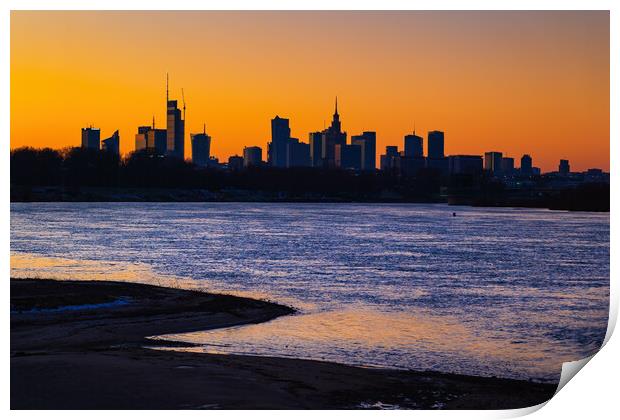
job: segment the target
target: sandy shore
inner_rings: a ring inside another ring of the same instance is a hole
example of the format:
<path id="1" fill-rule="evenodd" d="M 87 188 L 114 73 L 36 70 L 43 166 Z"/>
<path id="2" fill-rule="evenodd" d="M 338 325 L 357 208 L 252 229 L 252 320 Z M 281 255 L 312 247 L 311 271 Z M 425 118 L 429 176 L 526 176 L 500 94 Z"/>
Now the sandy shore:
<path id="1" fill-rule="evenodd" d="M 556 386 L 522 381 L 434 373 L 360 368 L 332 363 L 292 359 L 179 352 L 145 349 L 144 345 L 153 345 L 148 336 L 210 329 L 247 323 L 264 322 L 279 316 L 293 314 L 294 310 L 283 305 L 251 299 L 128 283 L 37 280 L 11 280 L 11 409 L 18 409 L 290 409 L 369 408 L 391 407 L 433 409 L 490 409 L 527 407 L 548 400 L 554 393 Z"/>

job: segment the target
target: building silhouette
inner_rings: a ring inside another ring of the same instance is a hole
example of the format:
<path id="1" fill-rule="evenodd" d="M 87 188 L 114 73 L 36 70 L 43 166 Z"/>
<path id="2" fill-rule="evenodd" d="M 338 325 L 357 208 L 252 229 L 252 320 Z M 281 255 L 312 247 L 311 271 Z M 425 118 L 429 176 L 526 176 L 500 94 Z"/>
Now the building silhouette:
<path id="1" fill-rule="evenodd" d="M 361 160 L 360 169 L 364 171 L 374 171 L 376 168 L 376 132 L 372 131 L 365 131 L 360 135 L 351 136 L 351 145 L 356 145 L 360 146 Z"/>
<path id="2" fill-rule="evenodd" d="M 277 115 L 271 121 L 271 141 L 268 145 L 268 162 L 270 166 L 275 167 L 283 168 L 287 166 L 287 147 L 290 141 L 290 135 L 291 131 L 289 125 L 289 119 L 282 118 Z"/>
<path id="3" fill-rule="evenodd" d="M 482 173 L 483 169 L 483 161 L 481 156 L 477 155 L 453 155 L 448 157 L 449 167 L 449 173 L 452 175 L 472 175 Z"/>
<path id="4" fill-rule="evenodd" d="M 262 149 L 257 146 L 252 146 L 250 147 L 244 147 L 243 152 L 243 167 L 258 166 L 262 166 Z"/>
<path id="5" fill-rule="evenodd" d="M 330 126 L 322 132 L 322 152 L 321 156 L 323 161 L 323 166 L 330 168 L 336 167 L 335 152 L 336 145 L 346 145 L 346 140 L 347 136 L 346 132 L 342 132 L 340 118 L 338 111 L 338 102 L 336 96 L 335 105 L 335 109 Z"/>
<path id="6" fill-rule="evenodd" d="M 145 152 L 151 155 L 155 155 L 162 156 L 166 155 L 167 147 L 167 129 L 159 129 L 155 128 L 155 123 L 153 118 L 152 126 L 138 126 L 138 132 L 135 136 L 135 150 Z"/>
<path id="7" fill-rule="evenodd" d="M 417 136 L 414 129 L 413 134 L 409 134 L 404 136 L 404 156 L 409 157 L 415 157 L 419 158 L 424 156 L 423 149 L 423 137 Z M 443 155 L 443 134 L 442 132 L 441 141 L 441 155 Z"/>
<path id="8" fill-rule="evenodd" d="M 87 149 L 100 150 L 100 129 L 91 127 L 82 128 L 81 133 L 81 147 Z"/>
<path id="9" fill-rule="evenodd" d="M 243 169 L 244 165 L 244 158 L 240 156 L 235 155 L 229 157 L 227 166 L 229 170 L 234 171 L 239 171 Z"/>
<path id="10" fill-rule="evenodd" d="M 295 138 L 290 138 L 286 146 L 286 168 L 299 167 L 311 167 L 311 152 L 309 143 L 304 143 Z"/>
<path id="11" fill-rule="evenodd" d="M 335 144 L 335 166 L 338 168 L 350 170 L 361 170 L 362 160 L 362 149 L 361 145 L 357 144 Z"/>
<path id="12" fill-rule="evenodd" d="M 447 174 L 449 165 L 448 160 L 445 156 L 444 151 L 444 132 L 435 130 L 428 133 L 428 150 L 426 162 L 426 167 L 438 171 L 442 174 Z"/>
<path id="13" fill-rule="evenodd" d="M 512 176 L 514 173 L 514 158 L 508 157 L 504 157 L 502 158 L 501 167 L 501 171 L 503 176 Z"/>
<path id="14" fill-rule="evenodd" d="M 147 148 L 157 155 L 162 156 L 166 155 L 167 151 L 167 129 L 157 129 L 153 127 L 146 132 L 147 140 Z"/>
<path id="15" fill-rule="evenodd" d="M 380 156 L 380 167 L 381 171 L 392 172 L 399 167 L 397 160 L 401 157 L 398 152 L 398 146 L 386 146 L 386 150 L 385 154 Z"/>
<path id="16" fill-rule="evenodd" d="M 138 132 L 135 136 L 135 151 L 139 151 L 146 150 L 148 147 L 147 134 L 150 129 L 151 131 L 151 126 L 139 126 L 138 128 Z"/>
<path id="17" fill-rule="evenodd" d="M 190 134 L 192 151 L 192 163 L 196 165 L 205 167 L 209 165 L 210 161 L 210 156 L 211 138 L 206 132 L 206 123 L 203 127 L 203 133 Z"/>
<path id="18" fill-rule="evenodd" d="M 532 167 L 532 159 L 529 154 L 524 154 L 521 158 L 520 170 L 520 174 L 523 175 L 528 176 L 533 174 Z"/>
<path id="19" fill-rule="evenodd" d="M 570 172 L 570 165 L 568 160 L 562 159 L 561 159 L 559 164 L 558 171 L 561 175 L 568 175 Z"/>
<path id="20" fill-rule="evenodd" d="M 112 135 L 112 136 L 106 139 L 102 140 L 101 144 L 103 149 L 108 152 L 116 155 L 120 155 L 120 141 L 119 132 L 117 129 Z"/>
<path id="21" fill-rule="evenodd" d="M 429 159 L 442 159 L 445 157 L 444 152 L 444 133 L 441 131 L 430 131 L 428 134 L 428 153 L 427 155 Z"/>
<path id="22" fill-rule="evenodd" d="M 310 132 L 309 136 L 310 158 L 312 167 L 323 167 L 322 150 L 322 132 Z"/>
<path id="23" fill-rule="evenodd" d="M 485 152 L 484 159 L 484 169 L 488 171 L 497 176 L 501 174 L 502 160 L 503 157 L 501 152 Z"/>
<path id="24" fill-rule="evenodd" d="M 167 75 L 166 86 L 167 118 L 167 124 L 166 128 L 167 132 L 167 155 L 180 159 L 185 159 L 184 149 L 185 117 L 185 104 L 183 108 L 183 116 L 177 105 L 177 100 L 169 100 L 168 81 L 168 77 Z"/>

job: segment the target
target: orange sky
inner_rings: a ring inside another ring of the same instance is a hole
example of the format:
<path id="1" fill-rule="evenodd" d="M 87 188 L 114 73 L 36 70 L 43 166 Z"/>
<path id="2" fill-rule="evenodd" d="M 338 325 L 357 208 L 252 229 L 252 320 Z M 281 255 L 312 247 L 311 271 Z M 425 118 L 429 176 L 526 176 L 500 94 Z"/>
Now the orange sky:
<path id="1" fill-rule="evenodd" d="M 595 167 L 609 170 L 609 12 L 144 12 L 112 12 L 20 11 L 11 13 L 11 146 L 60 147 L 80 144 L 80 128 L 91 124 L 101 128 L 103 139 L 119 128 L 123 154 L 133 150 L 137 125 L 149 125 L 154 114 L 158 128 L 165 128 L 165 72 L 169 71 L 171 99 L 180 99 L 183 87 L 187 103 L 186 154 L 190 154 L 189 133 L 202 131 L 203 121 L 213 139 L 212 154 L 223 160 L 240 153 L 244 145 L 265 146 L 270 137 L 270 119 L 277 114 L 291 119 L 292 136 L 307 142 L 309 132 L 321 130 L 332 119 L 334 96 L 338 94 L 341 119 L 349 136 L 371 129 L 377 132 L 377 150 L 382 154 L 387 144 L 402 147 L 403 135 L 415 128 L 426 137 L 427 130 L 444 130 L 447 154 L 479 154 L 494 149 L 516 158 L 528 152 L 543 171 L 556 170 L 560 157 L 570 159 L 572 171 Z"/>

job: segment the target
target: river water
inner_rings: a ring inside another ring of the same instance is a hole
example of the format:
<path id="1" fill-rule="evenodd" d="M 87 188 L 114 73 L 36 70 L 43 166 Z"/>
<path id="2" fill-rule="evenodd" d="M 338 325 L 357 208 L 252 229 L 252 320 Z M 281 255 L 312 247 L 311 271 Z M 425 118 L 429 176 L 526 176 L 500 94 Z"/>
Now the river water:
<path id="1" fill-rule="evenodd" d="M 607 327 L 609 296 L 609 214 L 550 211 L 538 209 L 480 208 L 411 204 L 162 203 L 12 203 L 11 208 L 11 275 L 15 277 L 134 281 L 218 291 L 273 300 L 297 307 L 301 313 L 261 324 L 165 337 L 202 344 L 192 351 L 223 352 L 305 358 L 360 365 L 551 381 L 558 381 L 562 362 L 580 359 L 595 352 L 601 344 Z"/>

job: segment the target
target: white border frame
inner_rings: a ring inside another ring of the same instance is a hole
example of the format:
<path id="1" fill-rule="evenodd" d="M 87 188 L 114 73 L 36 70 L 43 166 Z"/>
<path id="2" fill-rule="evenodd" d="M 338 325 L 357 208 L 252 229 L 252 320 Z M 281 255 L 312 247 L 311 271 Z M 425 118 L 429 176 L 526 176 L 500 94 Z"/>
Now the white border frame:
<path id="1" fill-rule="evenodd" d="M 360 0 L 300 0 L 296 1 L 274 0 L 252 0 L 206 1 L 177 0 L 173 2 L 160 0 L 141 1 L 129 0 L 59 1 L 53 2 L 28 0 L 20 1 L 8 0 L 5 4 L 0 23 L 1 43 L 0 49 L 2 82 L 1 87 L 2 97 L 0 119 L 2 130 L 2 155 L 4 164 L 0 165 L 2 180 L 1 186 L 3 195 L 9 202 L 10 86 L 10 10 L 184 10 L 214 9 L 219 10 L 398 10 L 610 10 L 610 117 L 610 139 L 619 140 L 618 122 L 612 115 L 619 115 L 618 65 L 620 61 L 618 2 L 601 0 L 582 1 L 524 0 L 506 0 L 501 2 L 488 0 L 461 1 L 455 0 L 419 1 L 391 0 L 376 1 Z M 322 416 L 355 418 L 421 416 L 425 418 L 504 418 L 525 415 L 547 406 L 535 414 L 536 418 L 612 418 L 618 411 L 616 383 L 619 372 L 617 356 L 620 348 L 617 338 L 609 340 L 617 319 L 618 307 L 618 295 L 617 266 L 614 262 L 614 252 L 620 236 L 612 222 L 611 226 L 610 319 L 605 348 L 593 358 L 586 368 L 547 404 L 525 409 L 494 411 L 414 411 L 376 412 L 356 411 L 320 413 Z M 5 305 L 4 316 L 2 380 L 0 395 L 6 410 L 10 408 L 9 345 L 10 315 Z M 230 419 L 251 416 L 256 419 L 283 418 L 292 414 L 285 411 L 262 411 L 258 412 L 218 411 L 207 415 L 221 419 Z M 0 263 L 8 281 L 10 274 L 10 206 L 5 205 L 1 224 L 4 235 L 3 249 L 4 253 Z M 611 205 L 610 221 L 620 199 L 614 163 L 617 161 L 618 144 L 610 141 Z M 48 416 L 52 419 L 81 419 L 86 413 L 79 411 L 56 411 L 43 413 L 23 411 L 10 412 L 11 417 L 20 418 Z M 125 411 L 113 414 L 122 417 L 147 415 L 157 419 L 167 418 L 171 413 L 164 411 L 154 411 L 142 414 Z M 293 415 L 302 419 L 314 419 L 318 412 L 297 412 Z M 111 414 L 104 412 L 88 412 L 87 416 L 102 420 Z M 204 414 L 194 411 L 176 413 L 173 415 L 188 418 Z M 4 281 L 4 302 L 8 304 L 9 282 Z"/>

